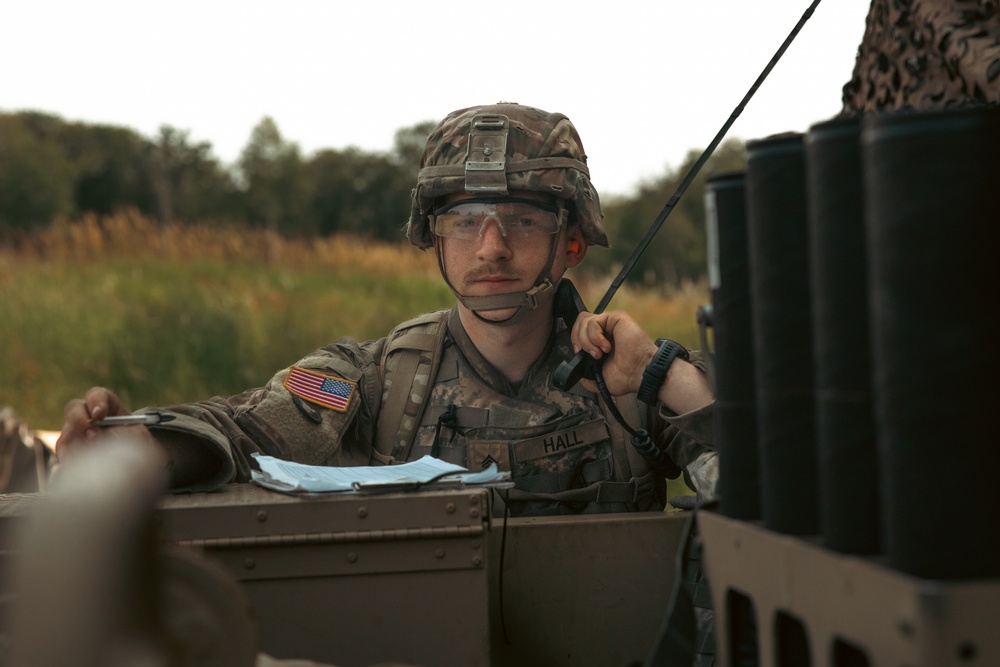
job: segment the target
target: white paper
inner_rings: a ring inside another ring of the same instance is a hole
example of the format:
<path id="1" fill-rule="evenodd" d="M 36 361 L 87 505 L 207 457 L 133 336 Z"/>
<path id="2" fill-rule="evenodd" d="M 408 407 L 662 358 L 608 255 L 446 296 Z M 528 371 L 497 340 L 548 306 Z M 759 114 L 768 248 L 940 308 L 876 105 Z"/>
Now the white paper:
<path id="1" fill-rule="evenodd" d="M 473 473 L 462 467 L 427 455 L 416 461 L 390 466 L 365 466 L 343 467 L 317 466 L 295 463 L 260 454 L 252 454 L 262 471 L 252 470 L 252 480 L 260 486 L 283 492 L 301 492 L 308 493 L 374 491 L 382 487 L 387 490 L 402 485 L 426 483 L 444 474 L 453 473 L 441 481 L 465 485 L 499 483 L 509 479 L 510 473 L 499 473 L 495 464 L 480 472 Z"/>

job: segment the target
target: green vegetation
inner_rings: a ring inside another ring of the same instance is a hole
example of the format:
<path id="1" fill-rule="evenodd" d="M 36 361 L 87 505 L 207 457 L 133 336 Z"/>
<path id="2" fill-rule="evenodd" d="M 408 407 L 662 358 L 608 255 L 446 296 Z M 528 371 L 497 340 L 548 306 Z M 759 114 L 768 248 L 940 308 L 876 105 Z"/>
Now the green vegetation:
<path id="1" fill-rule="evenodd" d="M 451 306 L 454 297 L 439 278 L 433 257 L 410 247 L 339 235 L 321 239 L 286 239 L 266 230 L 201 226 L 160 225 L 138 215 L 121 215 L 54 226 L 0 245 L 0 405 L 9 404 L 35 429 L 59 429 L 63 404 L 95 384 L 114 388 L 131 407 L 168 404 L 231 394 L 265 383 L 275 371 L 345 334 L 361 340 L 383 336 L 397 323 L 419 313 Z M 669 293 L 623 287 L 610 306 L 631 311 L 651 334 L 675 338 L 690 346 L 698 346 L 694 312 L 707 298 L 707 289 L 690 284 Z M 589 305 L 595 306 L 610 282 L 605 276 L 579 273 L 573 277 Z"/>
<path id="2" fill-rule="evenodd" d="M 715 173 L 745 168 L 746 162 L 746 148 L 739 140 L 727 140 L 719 146 L 679 200 L 648 249 L 633 267 L 631 281 L 651 288 L 665 283 L 676 286 L 700 279 L 705 274 L 707 258 L 703 193 L 705 180 Z M 610 268 L 623 265 L 701 155 L 702 150 L 691 150 L 678 170 L 669 171 L 658 179 L 641 184 L 635 196 L 615 198 L 603 204 L 613 245 L 611 252 L 597 261 Z"/>
<path id="3" fill-rule="evenodd" d="M 282 135 L 274 119 L 265 118 L 254 128 L 236 165 L 222 165 L 207 142 L 191 142 L 188 132 L 164 125 L 153 139 L 128 128 L 68 121 L 49 113 L 0 113 L 0 405 L 9 404 L 35 429 L 58 429 L 64 403 L 97 383 L 113 388 L 132 406 L 160 405 L 230 394 L 265 383 L 274 371 L 344 334 L 363 340 L 383 336 L 397 323 L 422 312 L 451 306 L 454 299 L 438 275 L 433 256 L 400 244 L 400 230 L 409 213 L 410 195 L 423 146 L 435 123 L 428 121 L 396 130 L 393 149 L 386 153 L 328 149 L 306 156 Z M 702 186 L 706 174 L 745 165 L 744 146 L 735 141 L 724 143 L 696 179 L 609 307 L 630 311 L 653 336 L 670 336 L 693 348 L 699 346 L 694 311 L 709 298 L 704 283 L 705 249 Z M 592 308 L 700 153 L 693 150 L 681 167 L 640 186 L 633 196 L 605 197 L 606 227 L 614 242 L 611 250 L 591 249 L 583 272 L 571 276 Z"/>
<path id="4" fill-rule="evenodd" d="M 343 233 L 396 243 L 410 208 L 410 197 L 424 144 L 435 123 L 427 121 L 395 131 L 393 149 L 382 154 L 354 148 L 326 149 L 304 156 L 296 144 L 285 139 L 273 119 L 266 117 L 257 123 L 235 165 L 223 165 L 213 154 L 209 142 L 193 142 L 186 131 L 163 125 L 156 137 L 146 138 L 129 128 L 67 121 L 57 116 L 35 112 L 0 113 L 0 239 L 49 228 L 60 221 L 92 215 L 111 216 L 131 210 L 162 225 L 181 224 L 268 230 L 287 238 L 326 238 Z M 744 167 L 746 150 L 738 140 L 725 141 L 708 161 L 632 273 L 632 282 L 650 287 L 667 284 L 675 288 L 697 280 L 705 273 L 705 243 L 702 195 L 705 176 L 713 172 Z M 609 252 L 595 253 L 587 264 L 604 273 L 616 273 L 700 155 L 702 151 L 693 149 L 679 167 L 641 185 L 629 196 L 604 194 L 605 222 L 614 245 Z"/>

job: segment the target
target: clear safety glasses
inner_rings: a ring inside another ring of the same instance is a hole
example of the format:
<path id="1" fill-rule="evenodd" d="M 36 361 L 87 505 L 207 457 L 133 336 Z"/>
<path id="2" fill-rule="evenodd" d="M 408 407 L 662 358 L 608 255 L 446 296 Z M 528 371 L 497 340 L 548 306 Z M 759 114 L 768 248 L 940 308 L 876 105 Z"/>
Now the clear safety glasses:
<path id="1" fill-rule="evenodd" d="M 495 221 L 502 235 L 509 240 L 539 238 L 557 233 L 561 227 L 562 208 L 548 203 L 531 200 L 504 197 L 500 198 L 481 198 L 462 200 L 437 209 L 429 216 L 431 230 L 435 235 L 465 240 L 476 240 L 483 235 L 487 223 L 491 220 Z"/>

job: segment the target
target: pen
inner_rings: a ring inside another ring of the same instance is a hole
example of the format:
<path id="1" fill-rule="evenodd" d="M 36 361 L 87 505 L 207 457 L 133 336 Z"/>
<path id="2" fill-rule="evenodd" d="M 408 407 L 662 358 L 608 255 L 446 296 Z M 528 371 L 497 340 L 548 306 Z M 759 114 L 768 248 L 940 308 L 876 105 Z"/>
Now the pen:
<path id="1" fill-rule="evenodd" d="M 110 416 L 93 422 L 93 425 L 101 427 L 123 425 L 153 425 L 173 420 L 176 416 L 155 412 L 150 413 L 117 416 Z"/>

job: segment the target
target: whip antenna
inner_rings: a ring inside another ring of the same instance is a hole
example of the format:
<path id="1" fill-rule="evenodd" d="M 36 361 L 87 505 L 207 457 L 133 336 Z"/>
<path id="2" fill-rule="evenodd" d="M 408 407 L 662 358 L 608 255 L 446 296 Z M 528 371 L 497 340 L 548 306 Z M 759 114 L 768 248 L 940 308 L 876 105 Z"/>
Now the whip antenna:
<path id="1" fill-rule="evenodd" d="M 689 170 L 675 192 L 668 200 L 642 239 L 633 251 L 593 312 L 598 315 L 603 312 L 640 257 L 653 239 L 680 198 L 712 154 L 745 107 L 811 16 L 821 0 L 813 0 L 753 84 L 715 136 L 712 141 Z M 583 377 L 593 377 L 593 358 L 581 351 L 571 361 L 560 364 L 553 376 L 553 381 L 556 386 L 565 390 L 573 386 Z"/>

